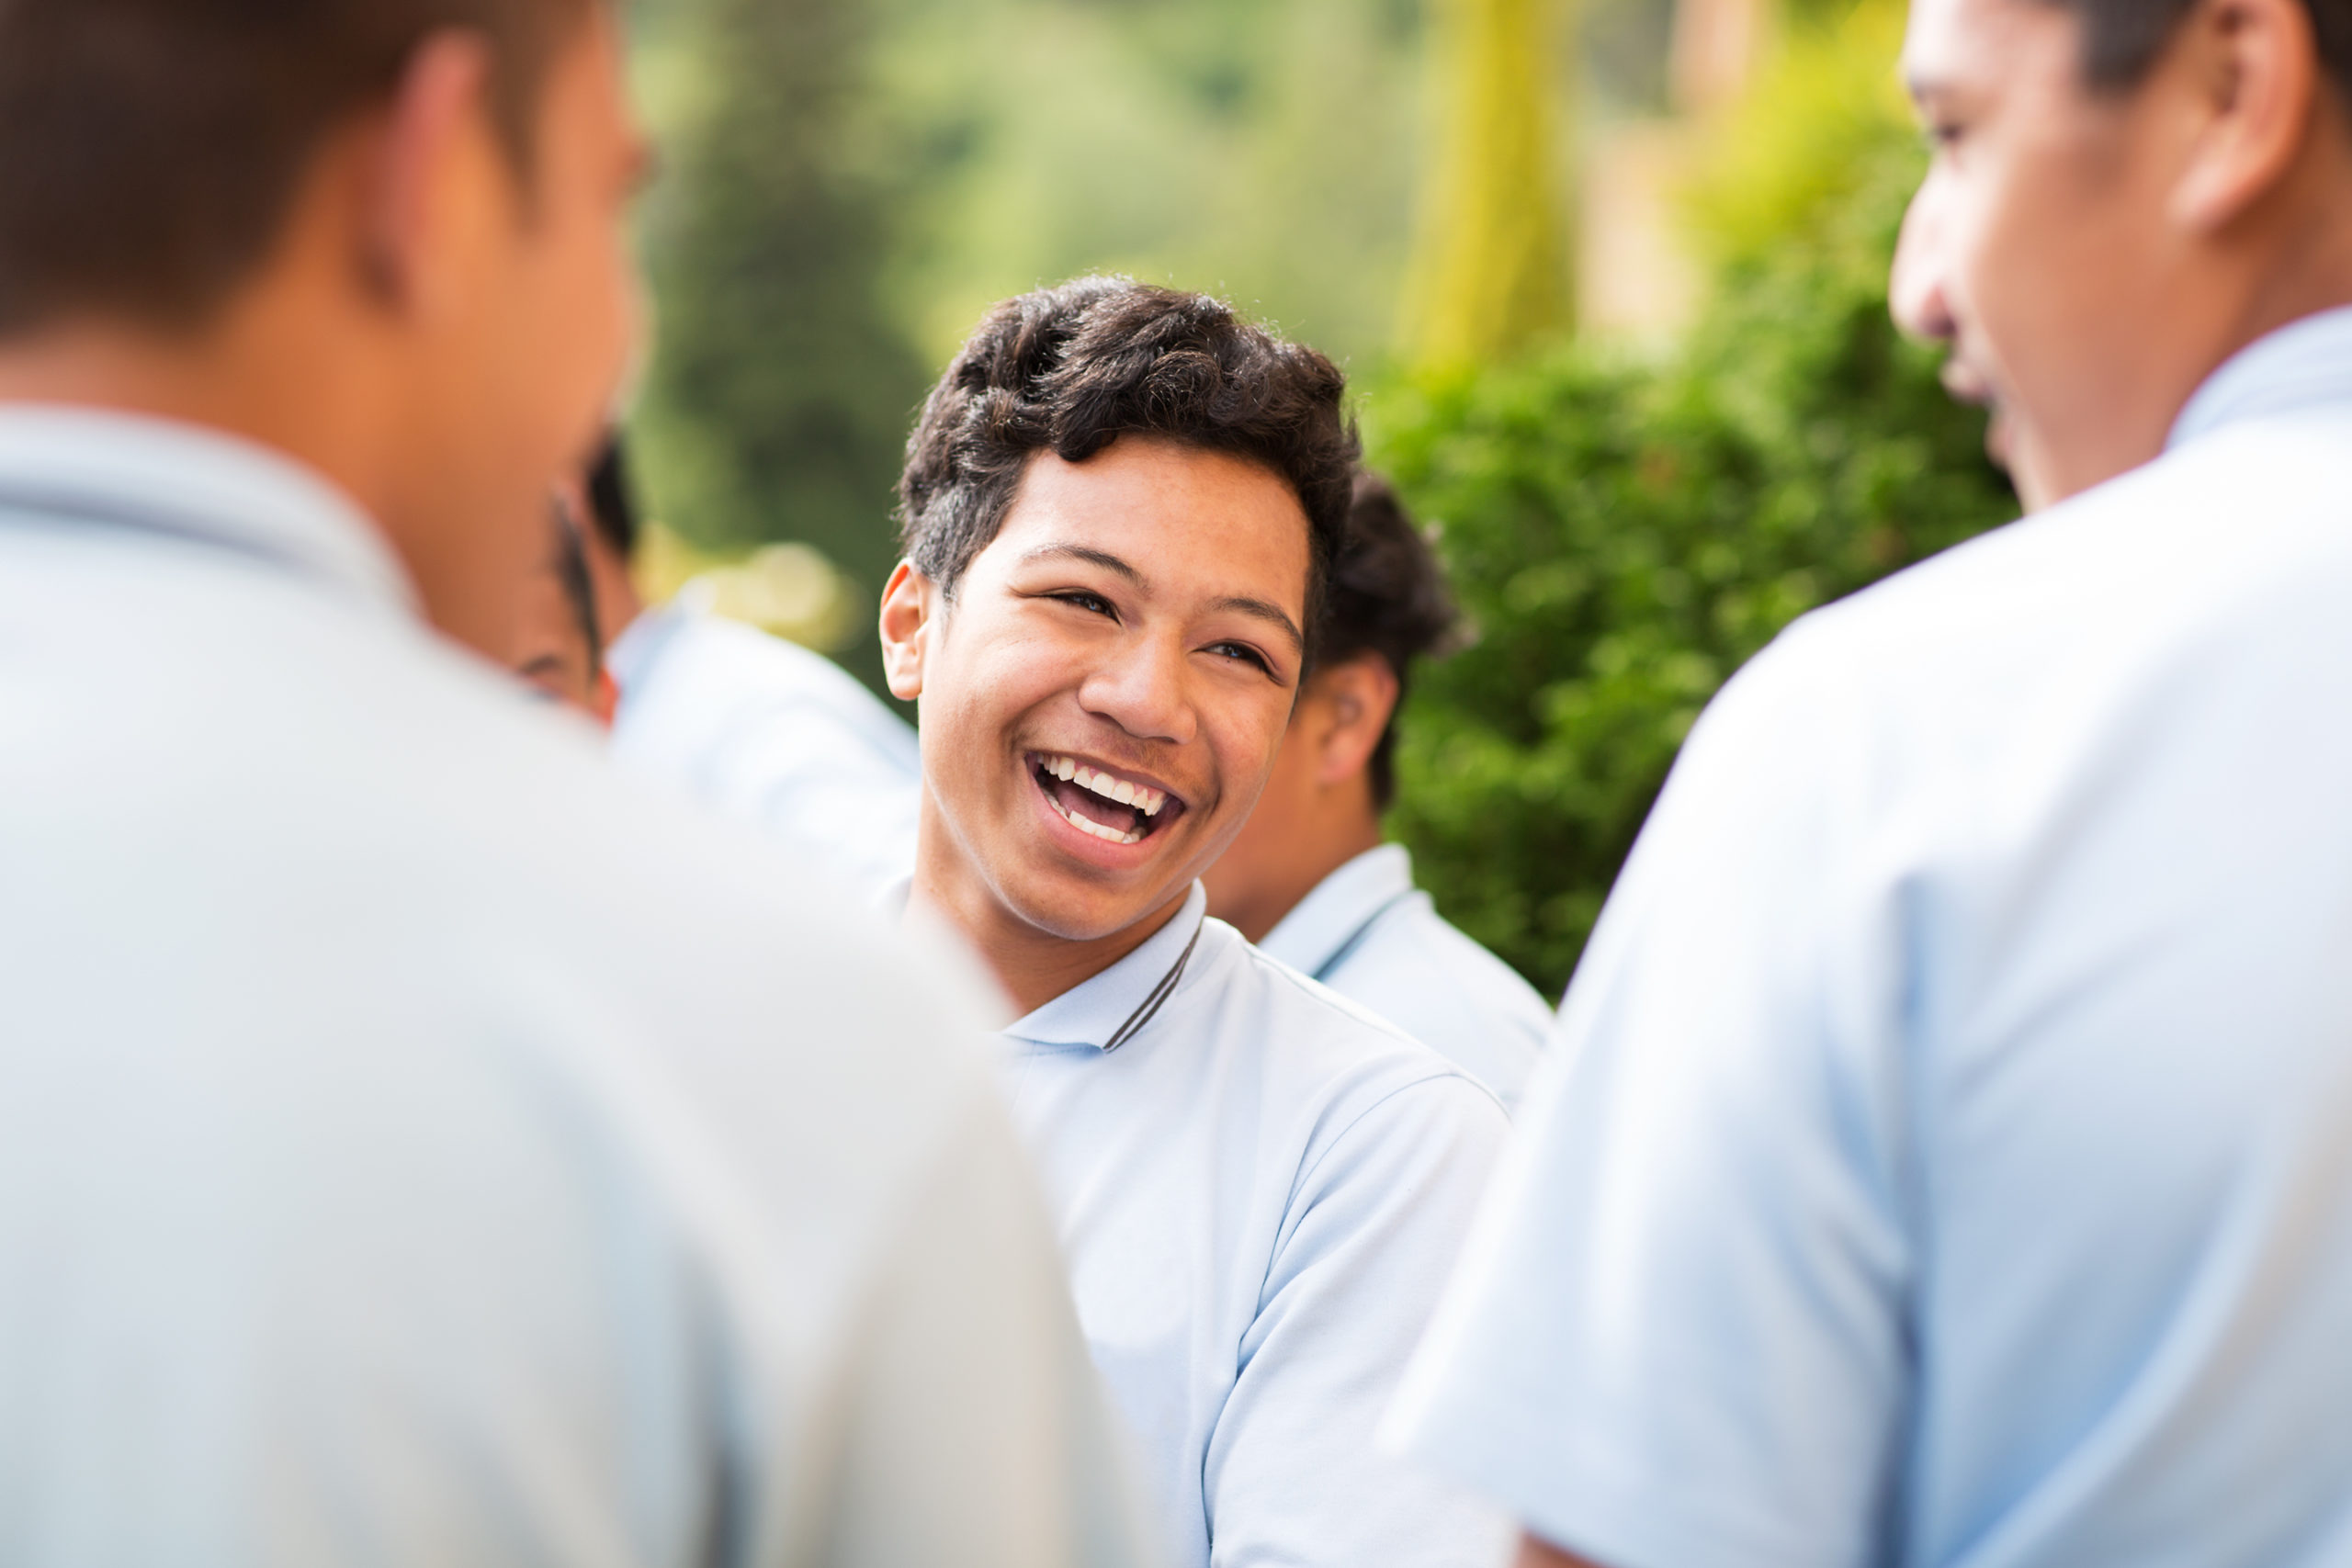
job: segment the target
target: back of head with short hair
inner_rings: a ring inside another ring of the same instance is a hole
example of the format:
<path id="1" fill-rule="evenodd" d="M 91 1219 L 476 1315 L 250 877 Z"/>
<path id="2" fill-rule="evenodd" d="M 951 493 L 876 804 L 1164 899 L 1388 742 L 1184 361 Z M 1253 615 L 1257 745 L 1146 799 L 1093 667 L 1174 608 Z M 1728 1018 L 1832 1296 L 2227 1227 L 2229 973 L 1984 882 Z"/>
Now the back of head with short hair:
<path id="1" fill-rule="evenodd" d="M 547 66 L 592 0 L 0 0 L 0 337 L 18 335 L 74 314 L 99 314 L 171 330 L 198 326 L 250 276 L 280 231 L 309 158 L 336 126 L 391 91 L 417 46 L 439 29 L 469 28 L 489 39 L 495 58 L 491 106 L 518 171 L 530 167 L 530 133 Z"/>
<path id="2" fill-rule="evenodd" d="M 2134 87 L 2143 81 L 2177 29 L 2201 0 L 2040 0 L 2075 15 L 2084 28 L 2086 77 L 2094 86 L 2109 90 Z M 2302 0 L 2312 17 L 2323 65 L 2346 100 L 2352 102 L 2352 0 Z"/>
<path id="3" fill-rule="evenodd" d="M 1260 463 L 1285 481 L 1300 500 L 1309 527 L 1308 626 L 1315 625 L 1324 577 L 1344 531 L 1359 442 L 1341 408 L 1345 377 L 1326 356 L 1238 319 L 1227 304 L 1208 297 L 1098 276 L 1025 294 L 998 306 L 981 323 L 933 390 L 911 436 L 900 485 L 899 518 L 904 553 L 949 599 L 971 561 L 997 536 L 1032 455 L 1049 450 L 1075 464 L 1096 455 L 1123 434 L 1148 435 Z"/>
<path id="4" fill-rule="evenodd" d="M 1385 662 L 1398 681 L 1400 710 L 1415 662 L 1447 650 L 1457 622 L 1456 609 L 1441 564 L 1387 480 L 1366 470 L 1356 477 L 1347 534 L 1332 567 L 1318 633 L 1318 660 L 1328 664 L 1374 653 Z M 1396 720 L 1394 713 L 1367 766 L 1376 806 L 1384 809 L 1394 800 Z"/>

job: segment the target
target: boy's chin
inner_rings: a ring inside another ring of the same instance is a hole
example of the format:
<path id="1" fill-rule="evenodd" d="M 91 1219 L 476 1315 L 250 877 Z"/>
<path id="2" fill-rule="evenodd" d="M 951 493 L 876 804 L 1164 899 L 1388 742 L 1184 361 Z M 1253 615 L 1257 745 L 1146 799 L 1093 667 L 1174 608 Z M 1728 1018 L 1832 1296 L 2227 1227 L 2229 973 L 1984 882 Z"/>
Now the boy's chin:
<path id="1" fill-rule="evenodd" d="M 1111 940 L 1161 913 L 1170 903 L 1182 900 L 1192 881 L 1178 873 L 1115 887 L 1085 877 L 1065 874 L 1024 879 L 1014 895 L 1014 912 L 1026 923 L 1054 937 L 1077 943 Z"/>

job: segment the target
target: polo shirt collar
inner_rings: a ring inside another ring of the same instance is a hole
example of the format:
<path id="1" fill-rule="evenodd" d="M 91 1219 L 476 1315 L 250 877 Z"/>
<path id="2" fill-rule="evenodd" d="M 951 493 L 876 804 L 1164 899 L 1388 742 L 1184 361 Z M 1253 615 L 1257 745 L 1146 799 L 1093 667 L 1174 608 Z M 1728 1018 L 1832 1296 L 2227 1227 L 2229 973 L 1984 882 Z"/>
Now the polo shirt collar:
<path id="1" fill-rule="evenodd" d="M 2352 306 L 2317 313 L 2266 335 L 2231 358 L 2203 384 L 2184 408 L 2170 434 L 2166 448 L 2174 450 L 2238 421 L 2290 414 L 2352 401 Z"/>
<path id="2" fill-rule="evenodd" d="M 1138 948 L 1105 970 L 1038 1008 L 1002 1031 L 1006 1035 L 1037 1044 L 1094 1047 L 1106 1053 L 1118 1048 L 1148 1024 L 1180 985 L 1199 942 L 1204 922 L 1206 893 L 1196 881 L 1179 911 Z"/>
<path id="3" fill-rule="evenodd" d="M 1358 855 L 1331 873 L 1289 912 L 1259 945 L 1261 951 L 1297 970 L 1320 979 L 1351 951 L 1379 916 L 1415 890 L 1409 852 L 1403 845 L 1385 844 Z"/>
<path id="4" fill-rule="evenodd" d="M 361 602 L 413 616 L 420 607 L 413 583 L 384 536 L 354 502 L 322 477 L 262 445 L 201 426 L 122 412 L 60 405 L 0 403 L 0 511 L 153 534 L 220 548 L 293 572 Z"/>

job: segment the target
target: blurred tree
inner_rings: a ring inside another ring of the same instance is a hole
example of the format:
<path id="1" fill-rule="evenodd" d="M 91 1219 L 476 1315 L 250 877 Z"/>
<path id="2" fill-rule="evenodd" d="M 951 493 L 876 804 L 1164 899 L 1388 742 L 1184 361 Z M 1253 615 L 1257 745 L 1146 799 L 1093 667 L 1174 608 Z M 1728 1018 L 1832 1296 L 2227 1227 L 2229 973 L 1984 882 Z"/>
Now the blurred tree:
<path id="1" fill-rule="evenodd" d="M 2015 515 L 2014 497 L 1983 456 L 1983 414 L 1951 404 L 1937 380 L 1939 355 L 1898 337 L 1886 312 L 1886 272 L 1900 216 L 1921 166 L 1917 139 L 1894 112 L 1857 129 L 1850 106 L 1876 102 L 1894 59 L 1883 16 L 1865 11 L 1834 32 L 1795 39 L 1754 112 L 1790 120 L 1770 141 L 1808 166 L 1777 171 L 1755 161 L 1755 121 L 1728 124 L 1724 178 L 1745 193 L 1715 231 L 1719 292 L 1686 347 L 1665 363 L 1626 362 L 1586 345 L 1479 374 L 1401 378 L 1375 389 L 1367 411 L 1374 458 L 1442 531 L 1442 547 L 1478 640 L 1418 682 L 1403 728 L 1396 830 L 1443 910 L 1556 996 L 1690 726 L 1724 681 L 1795 616 Z M 1834 174 L 1809 166 L 1825 148 L 1837 152 Z"/>
<path id="2" fill-rule="evenodd" d="M 1508 356 L 1571 324 L 1568 221 L 1558 161 L 1564 74 L 1556 66 L 1564 0 L 1431 0 L 1436 23 L 1435 57 L 1442 83 L 1438 149 L 1418 220 L 1415 256 L 1406 299 L 1404 339 L 1409 360 L 1430 367 L 1472 366 Z"/>
<path id="3" fill-rule="evenodd" d="M 850 140 L 863 82 L 866 8 L 839 0 L 669 0 L 667 22 L 690 55 L 691 101 L 666 118 L 672 174 L 645 223 L 650 268 L 661 310 L 658 345 L 638 420 L 648 486 L 662 517 L 700 545 L 724 547 L 789 538 L 812 544 L 871 594 L 896 558 L 888 518 L 902 440 L 929 376 L 882 304 L 879 287 L 890 247 L 889 192 L 865 175 Z M 865 616 L 849 663 L 866 679 L 879 679 Z"/>
<path id="4" fill-rule="evenodd" d="M 927 359 L 943 359 L 992 299 L 1088 270 L 1111 270 L 1216 293 L 1346 359 L 1368 360 L 1392 344 L 1420 155 L 1422 0 L 877 0 L 874 92 L 863 107 L 856 142 L 899 182 L 887 297 Z"/>

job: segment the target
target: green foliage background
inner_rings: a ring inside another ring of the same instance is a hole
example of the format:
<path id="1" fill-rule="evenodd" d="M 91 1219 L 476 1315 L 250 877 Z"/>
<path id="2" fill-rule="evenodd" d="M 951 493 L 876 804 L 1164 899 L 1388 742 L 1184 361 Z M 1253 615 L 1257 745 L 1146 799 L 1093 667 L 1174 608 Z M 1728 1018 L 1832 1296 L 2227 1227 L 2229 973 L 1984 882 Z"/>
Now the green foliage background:
<path id="1" fill-rule="evenodd" d="M 775 538 L 811 542 L 873 593 L 894 557 L 888 513 L 902 440 L 928 382 L 989 303 L 1088 270 L 1111 270 L 1219 293 L 1363 372 L 1378 365 L 1396 334 L 1428 130 L 1427 0 L 635 0 L 629 9 L 639 91 L 666 165 L 643 214 L 643 246 L 660 312 L 658 348 L 631 423 L 654 511 L 694 544 L 722 549 Z M 1586 0 L 1584 50 L 1564 41 L 1553 71 L 1592 74 L 1591 104 L 1656 102 L 1667 0 Z M 879 680 L 871 636 L 835 655 L 864 679 Z"/>
<path id="2" fill-rule="evenodd" d="M 1419 874 L 1447 915 L 1557 997 L 1689 728 L 1724 679 L 1797 615 L 2017 514 L 2013 493 L 1983 456 L 1984 415 L 1951 404 L 1936 379 L 1939 355 L 1897 335 L 1887 314 L 1887 266 L 1922 156 L 1897 107 L 1871 100 L 1892 53 L 1883 6 L 1801 47 L 1749 114 L 1765 129 L 1727 134 L 1731 154 L 1694 197 L 1694 212 L 1719 274 L 1712 303 L 1687 344 L 1666 362 L 1631 363 L 1585 345 L 1451 381 L 1394 378 L 1374 389 L 1369 408 L 1373 457 L 1442 533 L 1442 549 L 1478 640 L 1421 678 L 1403 722 L 1394 832 L 1414 849 Z"/>
<path id="3" fill-rule="evenodd" d="M 1107 268 L 1212 291 L 1339 356 L 1355 377 L 1373 457 L 1434 522 L 1478 640 L 1420 678 L 1404 723 L 1401 802 L 1392 820 L 1444 912 L 1556 996 L 1689 725 L 1724 680 L 1796 615 L 2014 514 L 2015 501 L 1982 457 L 1982 420 L 1943 398 L 1932 354 L 1899 340 L 1886 318 L 1886 265 L 1921 155 L 1894 82 L 1901 0 L 1786 0 L 1792 35 L 1765 85 L 1733 120 L 1714 126 L 1689 216 L 1711 288 L 1697 329 L 1661 358 L 1572 340 L 1517 361 L 1436 377 L 1405 372 L 1391 359 L 1430 128 L 1428 0 L 637 0 L 630 12 L 640 91 L 670 165 L 643 220 L 662 333 L 633 426 L 658 514 L 706 547 L 793 538 L 812 542 L 871 594 L 894 556 L 888 515 L 901 440 L 930 378 L 988 302 L 1078 272 Z M 1660 110 L 1669 0 L 1586 0 L 1552 70 L 1562 85 L 1564 153 L 1599 120 Z M 879 675 L 870 632 L 837 656 L 869 682 Z"/>

